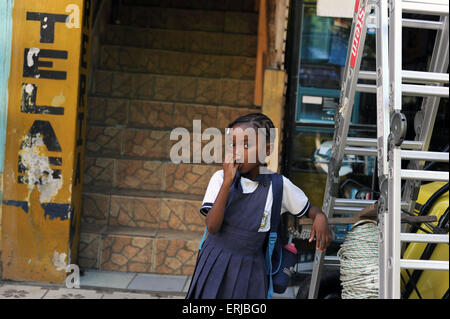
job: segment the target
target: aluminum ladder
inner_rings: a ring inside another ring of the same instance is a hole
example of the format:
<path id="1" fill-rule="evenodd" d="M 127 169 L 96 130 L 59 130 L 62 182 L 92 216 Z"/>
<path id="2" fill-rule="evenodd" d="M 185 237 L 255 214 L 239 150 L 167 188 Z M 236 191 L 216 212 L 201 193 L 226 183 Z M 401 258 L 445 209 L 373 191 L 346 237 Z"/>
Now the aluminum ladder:
<path id="1" fill-rule="evenodd" d="M 443 85 L 449 83 L 448 67 L 449 5 L 447 0 L 411 0 L 407 1 L 395 0 L 356 0 L 340 98 L 339 109 L 335 115 L 335 129 L 322 210 L 329 217 L 342 213 L 354 213 L 375 202 L 374 200 L 355 200 L 338 198 L 339 180 L 339 171 L 345 154 L 368 156 L 377 156 L 378 169 L 377 173 L 381 193 L 378 202 L 379 256 L 379 297 L 383 299 L 400 299 L 400 268 L 415 269 L 428 269 L 449 271 L 449 261 L 411 260 L 401 259 L 401 245 L 406 242 L 449 243 L 449 234 L 420 234 L 401 232 L 401 218 L 402 210 L 412 212 L 421 182 L 426 181 L 449 181 L 449 172 L 431 171 L 423 170 L 425 161 L 449 162 L 449 153 L 428 151 L 431 136 L 439 104 L 440 98 L 449 96 L 449 88 Z M 402 31 L 403 27 L 430 29 L 438 30 L 428 72 L 402 70 Z M 376 94 L 377 100 L 376 120 L 377 126 L 377 138 L 368 138 L 348 137 L 349 128 L 355 93 L 356 91 Z M 377 23 L 376 32 L 376 71 L 360 71 L 360 66 L 367 28 L 368 15 L 374 8 Z M 421 108 L 414 117 L 416 138 L 410 141 L 404 140 L 406 132 L 406 118 L 401 112 L 403 95 L 418 96 L 423 97 Z M 339 265 L 336 256 L 325 256 L 325 252 L 316 251 L 314 261 L 308 298 L 317 298 L 321 276 L 325 263 L 335 267 Z M 429 16 L 439 16 L 439 20 L 419 20 L 403 18 L 403 13 L 414 13 Z M 357 79 L 372 80 L 377 84 L 359 84 Z M 402 169 L 401 160 L 409 160 L 408 169 Z M 402 195 L 401 180 L 405 180 L 404 190 Z"/>

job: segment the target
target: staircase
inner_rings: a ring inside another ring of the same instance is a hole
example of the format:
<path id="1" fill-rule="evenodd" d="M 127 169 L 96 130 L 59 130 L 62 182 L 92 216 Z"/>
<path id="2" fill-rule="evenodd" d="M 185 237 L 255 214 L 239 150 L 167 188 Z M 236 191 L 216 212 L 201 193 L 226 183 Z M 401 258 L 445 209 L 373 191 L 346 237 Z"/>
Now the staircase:
<path id="1" fill-rule="evenodd" d="M 190 275 L 194 271 L 198 246 L 204 227 L 204 217 L 198 212 L 210 177 L 221 165 L 214 164 L 173 164 L 169 158 L 170 147 L 178 141 L 170 141 L 170 131 L 176 127 L 184 127 L 192 131 L 192 120 L 202 120 L 202 130 L 208 127 L 216 127 L 223 131 L 227 124 L 240 115 L 259 110 L 253 106 L 258 16 L 253 1 L 229 0 L 225 1 L 203 0 L 186 1 L 168 0 L 124 0 L 120 13 L 120 25 L 108 25 L 102 41 L 100 63 L 93 77 L 94 89 L 89 97 L 88 108 L 82 220 L 79 250 L 79 264 L 81 268 L 116 271 Z"/>

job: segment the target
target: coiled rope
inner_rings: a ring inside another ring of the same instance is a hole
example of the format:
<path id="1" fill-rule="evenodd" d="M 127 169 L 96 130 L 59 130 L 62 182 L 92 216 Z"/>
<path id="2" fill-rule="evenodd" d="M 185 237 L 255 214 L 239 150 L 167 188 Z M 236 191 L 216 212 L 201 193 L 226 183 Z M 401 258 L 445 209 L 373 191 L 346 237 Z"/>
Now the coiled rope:
<path id="1" fill-rule="evenodd" d="M 354 224 L 351 230 L 347 233 L 346 237 L 337 254 L 340 261 L 340 277 L 342 288 L 342 299 L 377 299 L 379 296 L 378 292 L 379 286 L 378 242 L 378 231 L 376 222 L 369 220 L 363 220 Z"/>

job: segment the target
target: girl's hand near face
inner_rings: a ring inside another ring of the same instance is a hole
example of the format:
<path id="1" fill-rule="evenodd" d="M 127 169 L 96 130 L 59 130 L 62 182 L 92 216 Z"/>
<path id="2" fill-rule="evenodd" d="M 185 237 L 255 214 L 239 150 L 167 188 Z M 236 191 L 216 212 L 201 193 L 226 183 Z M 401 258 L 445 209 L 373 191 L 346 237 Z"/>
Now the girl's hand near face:
<path id="1" fill-rule="evenodd" d="M 229 153 L 225 155 L 225 159 L 223 163 L 224 179 L 223 183 L 227 185 L 231 185 L 236 174 L 239 163 L 235 163 L 235 157 L 233 154 Z"/>
<path id="2" fill-rule="evenodd" d="M 229 192 L 230 187 L 233 181 L 239 164 L 235 164 L 235 160 L 234 156 L 230 153 L 226 153 L 225 158 L 223 165 L 224 178 L 223 182 L 216 199 L 212 207 L 208 213 L 206 217 L 206 225 L 209 233 L 213 234 L 217 233 L 220 229 L 224 218 L 225 208 Z"/>

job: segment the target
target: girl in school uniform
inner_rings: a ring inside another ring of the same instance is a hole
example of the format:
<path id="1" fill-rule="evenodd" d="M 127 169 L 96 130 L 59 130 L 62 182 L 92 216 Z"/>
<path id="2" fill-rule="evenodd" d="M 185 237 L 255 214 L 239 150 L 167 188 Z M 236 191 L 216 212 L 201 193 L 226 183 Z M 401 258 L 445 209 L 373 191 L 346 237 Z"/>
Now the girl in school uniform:
<path id="1" fill-rule="evenodd" d="M 240 117 L 227 126 L 237 134 L 233 138 L 232 153 L 228 153 L 222 169 L 214 173 L 209 182 L 200 211 L 205 216 L 208 235 L 199 252 L 195 269 L 186 299 L 235 299 L 263 299 L 267 297 L 268 279 L 265 271 L 264 252 L 263 245 L 270 227 L 270 216 L 272 203 L 271 174 L 260 174 L 260 168 L 267 165 L 258 161 L 253 163 L 249 162 L 250 155 L 258 154 L 258 144 L 248 140 L 248 136 L 237 129 L 266 128 L 266 156 L 270 148 L 270 144 L 275 138 L 269 134 L 274 125 L 268 117 L 260 113 L 253 113 Z M 316 249 L 324 250 L 331 242 L 327 218 L 319 208 L 312 206 L 304 192 L 283 175 L 283 192 L 281 213 L 290 212 L 298 217 L 307 216 L 314 220 L 310 241 L 316 238 Z M 236 140 L 243 141 L 243 154 L 237 154 Z M 243 158 L 237 163 L 236 158 Z"/>

